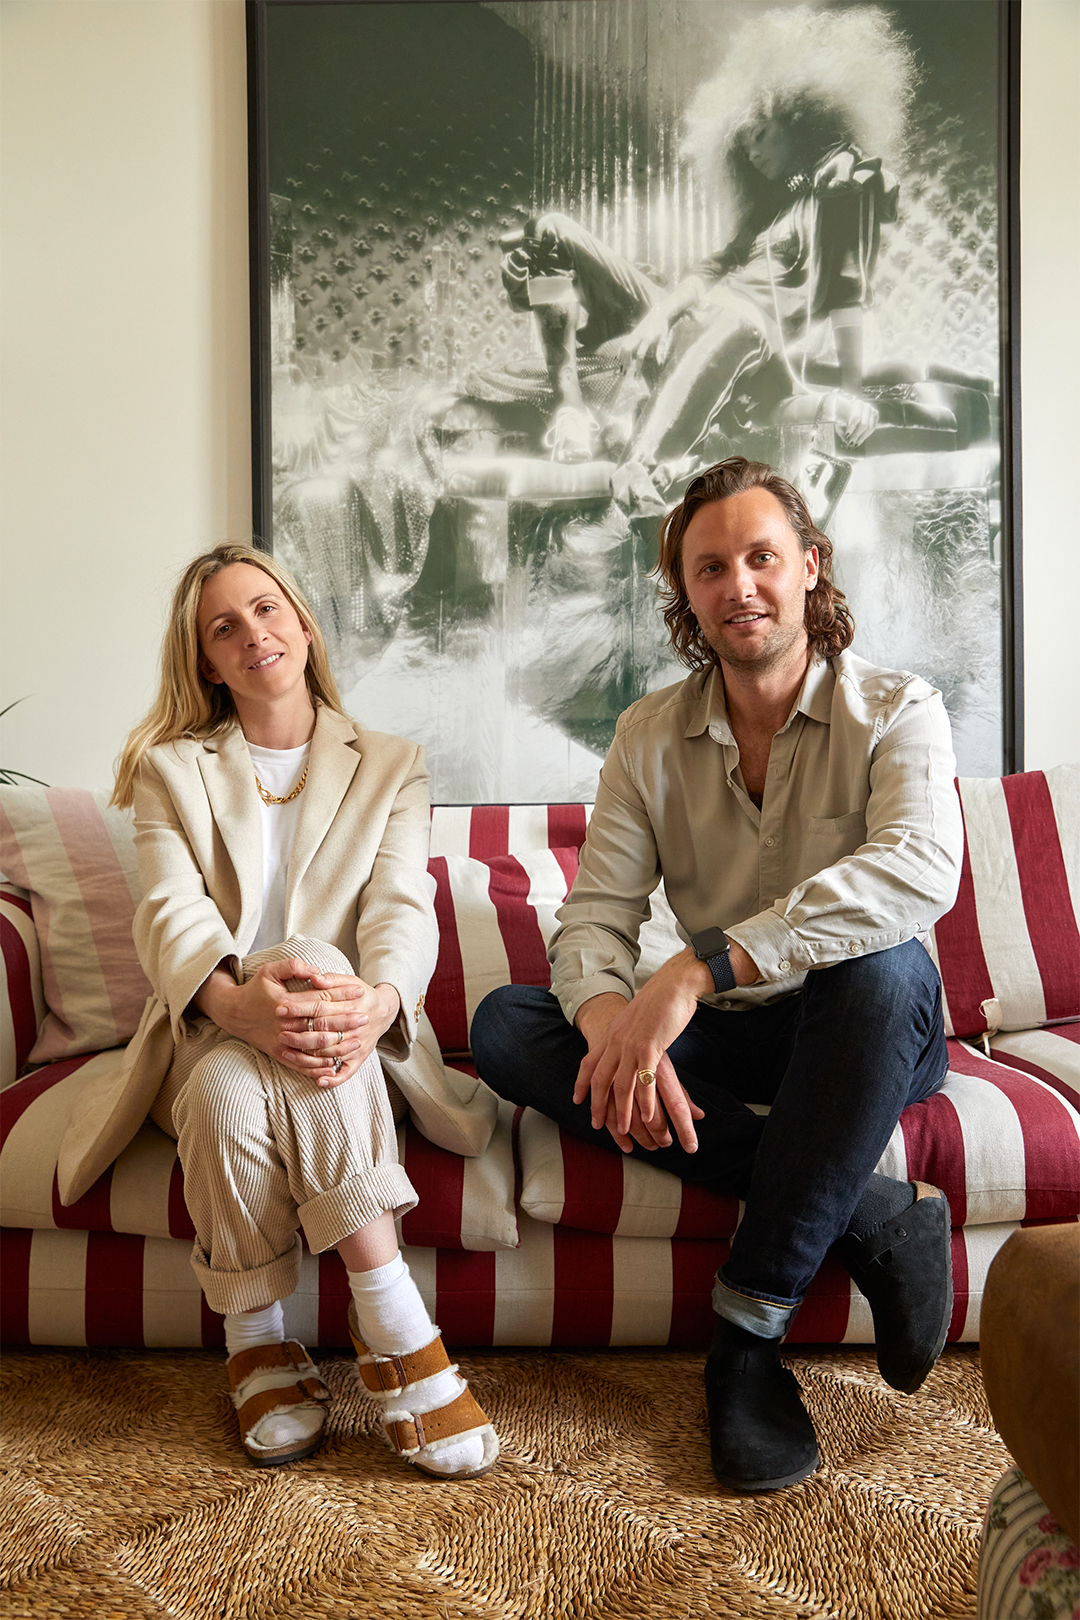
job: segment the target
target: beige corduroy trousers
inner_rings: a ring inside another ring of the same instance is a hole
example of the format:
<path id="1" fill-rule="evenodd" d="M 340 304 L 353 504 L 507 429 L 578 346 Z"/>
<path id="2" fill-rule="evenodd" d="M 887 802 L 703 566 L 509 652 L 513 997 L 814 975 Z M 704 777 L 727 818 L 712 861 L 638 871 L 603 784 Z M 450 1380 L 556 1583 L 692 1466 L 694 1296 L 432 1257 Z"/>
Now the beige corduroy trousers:
<path id="1" fill-rule="evenodd" d="M 202 1018 L 180 1044 L 149 1116 L 178 1141 L 187 1205 L 197 1233 L 191 1262 L 212 1310 L 225 1314 L 257 1309 L 293 1294 L 299 1278 L 302 1227 L 311 1252 L 320 1253 L 390 1211 L 397 1215 L 415 1207 L 418 1198 L 397 1158 L 395 1126 L 382 1069 L 376 1053 L 343 1085 L 323 1089 Z M 321 972 L 352 973 L 352 966 L 334 946 L 299 936 L 242 959 L 245 981 L 264 964 L 296 955 Z M 301 981 L 289 981 L 288 989 L 304 989 Z"/>

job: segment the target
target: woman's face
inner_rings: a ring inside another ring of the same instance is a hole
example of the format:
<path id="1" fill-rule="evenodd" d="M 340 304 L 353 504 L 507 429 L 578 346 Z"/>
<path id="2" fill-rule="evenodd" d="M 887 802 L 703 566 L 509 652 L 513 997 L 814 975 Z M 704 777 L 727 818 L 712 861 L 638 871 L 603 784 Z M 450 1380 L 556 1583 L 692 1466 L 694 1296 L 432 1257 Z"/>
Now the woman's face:
<path id="1" fill-rule="evenodd" d="M 750 125 L 743 137 L 744 150 L 751 165 L 769 181 L 781 181 L 797 173 L 801 167 L 791 127 L 775 118 L 760 119 Z"/>
<path id="2" fill-rule="evenodd" d="M 305 672 L 311 635 L 276 580 L 259 568 L 245 563 L 233 563 L 212 576 L 203 587 L 197 615 L 201 673 L 214 684 L 225 684 L 232 694 L 242 723 L 246 707 L 294 701 L 306 693 Z"/>

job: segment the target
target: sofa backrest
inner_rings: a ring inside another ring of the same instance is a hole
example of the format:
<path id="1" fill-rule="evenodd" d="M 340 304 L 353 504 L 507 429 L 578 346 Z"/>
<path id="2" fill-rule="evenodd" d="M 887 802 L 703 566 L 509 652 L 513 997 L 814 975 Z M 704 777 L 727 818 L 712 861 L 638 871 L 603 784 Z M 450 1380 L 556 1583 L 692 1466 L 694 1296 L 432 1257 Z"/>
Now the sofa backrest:
<path id="1" fill-rule="evenodd" d="M 0 788 L 0 871 L 21 889 L 0 904 L 5 950 L 17 1006 L 8 1014 L 3 1048 L 6 1071 L 121 1044 L 133 1035 L 148 989 L 129 935 L 138 891 L 130 818 L 106 807 L 105 796 L 75 789 Z M 958 785 L 968 839 L 956 908 L 936 926 L 930 945 L 942 973 L 948 1033 L 965 1036 L 1036 1027 L 1080 1014 L 1080 765 L 998 779 L 964 779 Z M 573 878 L 591 807 L 580 805 L 437 807 L 432 812 L 431 870 L 436 880 L 441 947 L 426 1005 L 446 1053 L 467 1052 L 471 1016 L 483 994 L 501 982 L 549 983 L 546 947 Z M 644 978 L 679 946 L 663 890 L 654 897 L 652 920 L 644 931 L 639 978 Z M 40 949 L 40 982 L 32 957 Z"/>

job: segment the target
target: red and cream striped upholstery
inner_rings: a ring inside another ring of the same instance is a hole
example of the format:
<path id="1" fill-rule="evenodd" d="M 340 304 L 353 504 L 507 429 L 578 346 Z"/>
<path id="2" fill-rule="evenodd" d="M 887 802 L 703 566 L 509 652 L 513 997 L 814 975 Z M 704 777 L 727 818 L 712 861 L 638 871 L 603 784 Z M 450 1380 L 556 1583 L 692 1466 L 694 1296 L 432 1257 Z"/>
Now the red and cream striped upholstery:
<path id="1" fill-rule="evenodd" d="M 93 1065 L 116 1063 L 146 995 L 128 935 L 135 890 L 129 825 L 92 794 L 4 788 L 4 873 L 25 887 L 0 894 L 0 919 L 10 1002 L 3 1035 L 3 1215 L 5 1335 L 11 1341 L 64 1344 L 220 1344 L 220 1319 L 205 1308 L 189 1264 L 190 1230 L 173 1142 L 149 1125 L 79 1204 L 64 1210 L 55 1194 L 55 1153 L 74 1094 Z M 959 784 L 969 842 L 958 908 L 938 925 L 932 942 L 944 979 L 951 1028 L 984 1044 L 951 1043 L 951 1075 L 941 1095 L 904 1112 L 881 1169 L 945 1186 L 953 1209 L 957 1305 L 950 1338 L 976 1339 L 983 1281 L 990 1259 L 1017 1224 L 1076 1218 L 1080 1198 L 1080 960 L 1076 922 L 1080 889 L 1080 769 Z M 402 1154 L 422 1201 L 401 1223 L 408 1259 L 449 1342 L 456 1344 L 705 1344 L 710 1333 L 710 1282 L 738 1220 L 738 1204 L 680 1184 L 655 1168 L 561 1139 L 556 1128 L 525 1111 L 518 1124 L 516 1156 L 508 1109 L 487 1154 L 468 1162 L 434 1147 L 411 1128 L 402 1132 Z M 446 807 L 432 811 L 432 852 L 442 944 L 427 1004 L 445 1053 L 465 1062 L 472 1014 L 483 995 L 499 982 L 549 983 L 546 946 L 576 867 L 588 806 Z M 287 1330 L 311 1346 L 345 1345 L 346 1282 L 336 1256 L 304 1257 L 300 1290 L 287 1307 Z M 796 1342 L 869 1342 L 873 1331 L 863 1299 L 831 1259 L 822 1269 L 791 1333 Z M 672 917 L 660 892 L 643 943 L 643 975 L 676 949 Z M 55 1052 L 63 1059 L 8 1085 L 22 1066 Z M 515 1173 L 520 1178 L 521 1214 L 515 1211 Z"/>
<path id="2" fill-rule="evenodd" d="M 468 1253 L 445 1248 L 409 1247 L 404 1253 L 435 1320 L 452 1346 L 515 1345 L 591 1346 L 660 1345 L 697 1349 L 708 1344 L 714 1324 L 710 1301 L 714 1272 L 727 1256 L 726 1242 L 622 1238 L 559 1227 L 521 1216 L 519 1249 Z M 0 1235 L 5 1340 L 14 1343 L 181 1347 L 222 1345 L 221 1318 L 207 1309 L 190 1266 L 190 1243 L 175 1239 L 65 1230 L 4 1230 Z M 347 1277 L 336 1255 L 313 1256 L 304 1252 L 298 1291 L 285 1305 L 285 1331 L 313 1348 L 346 1347 Z M 819 1272 L 788 1337 L 791 1343 L 873 1343 L 873 1330 L 867 1306 L 841 1266 L 829 1258 Z M 948 1338 L 953 1342 L 976 1342 L 984 1283 L 989 1263 L 1017 1225 L 970 1226 L 953 1232 L 953 1265 L 956 1301 Z"/>
<path id="3" fill-rule="evenodd" d="M 950 1044 L 950 1071 L 941 1093 L 904 1111 L 877 1169 L 900 1180 L 924 1180 L 942 1188 L 948 1196 L 955 1226 L 1077 1219 L 1080 1214 L 1080 1113 L 1042 1080 L 995 1062 L 954 1040 Z M 519 1123 L 522 1211 L 537 1220 L 626 1237 L 671 1237 L 694 1240 L 731 1239 L 739 1218 L 738 1202 L 685 1183 L 636 1157 L 628 1159 L 571 1137 L 533 1110 L 524 1110 Z"/>
<path id="4" fill-rule="evenodd" d="M 183 1196 L 183 1176 L 174 1141 L 148 1121 L 117 1160 L 76 1203 L 65 1207 L 59 1201 L 55 1166 L 74 1098 L 90 1072 L 121 1061 L 122 1048 L 95 1056 L 75 1058 L 37 1070 L 0 1095 L 0 1222 L 3 1226 L 143 1235 L 155 1239 L 195 1237 Z M 469 1160 L 433 1145 L 408 1122 L 398 1126 L 399 1156 L 421 1200 L 398 1224 L 403 1243 L 469 1250 L 517 1246 L 518 1234 L 514 1200 L 515 1172 L 512 1144 L 512 1107 L 504 1103 L 490 1144 L 483 1154 Z"/>
<path id="5" fill-rule="evenodd" d="M 935 926 L 932 948 L 943 980 L 947 1033 L 965 1037 L 990 1032 L 1027 1029 L 1080 1016 L 1080 766 L 1070 765 L 997 779 L 961 779 L 958 784 L 964 820 L 966 844 L 959 895 L 952 911 Z"/>

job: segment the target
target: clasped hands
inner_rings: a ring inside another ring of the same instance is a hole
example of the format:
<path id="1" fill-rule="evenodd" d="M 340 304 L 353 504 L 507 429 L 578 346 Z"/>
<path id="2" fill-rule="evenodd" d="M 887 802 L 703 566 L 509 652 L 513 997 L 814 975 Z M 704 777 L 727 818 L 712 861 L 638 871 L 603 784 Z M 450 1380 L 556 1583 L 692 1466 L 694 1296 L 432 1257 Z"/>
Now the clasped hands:
<path id="1" fill-rule="evenodd" d="M 699 997 L 712 992 L 713 982 L 709 967 L 687 948 L 666 962 L 629 1002 L 616 992 L 593 997 L 579 1008 L 575 1023 L 590 1047 L 580 1066 L 573 1093 L 575 1105 L 590 1099 L 593 1129 L 607 1128 L 621 1150 L 630 1154 L 635 1142 L 650 1151 L 672 1145 L 672 1130 L 685 1151 L 692 1154 L 699 1147 L 694 1122 L 704 1117 L 704 1111 L 691 1099 L 680 1082 L 666 1051 L 693 1018 Z M 732 964 L 738 984 L 754 983 L 759 977 L 757 966 L 743 948 L 732 942 Z M 643 1071 L 655 1073 L 655 1084 L 640 1084 L 636 1076 Z"/>
<path id="2" fill-rule="evenodd" d="M 355 1074 L 400 1012 L 400 995 L 391 984 L 370 985 L 352 974 L 322 974 L 297 957 L 263 965 L 244 985 L 237 985 L 225 968 L 216 968 L 194 997 L 199 1008 L 221 1028 L 323 1088 L 343 1084 Z M 287 982 L 305 980 L 305 989 L 287 990 Z"/>

